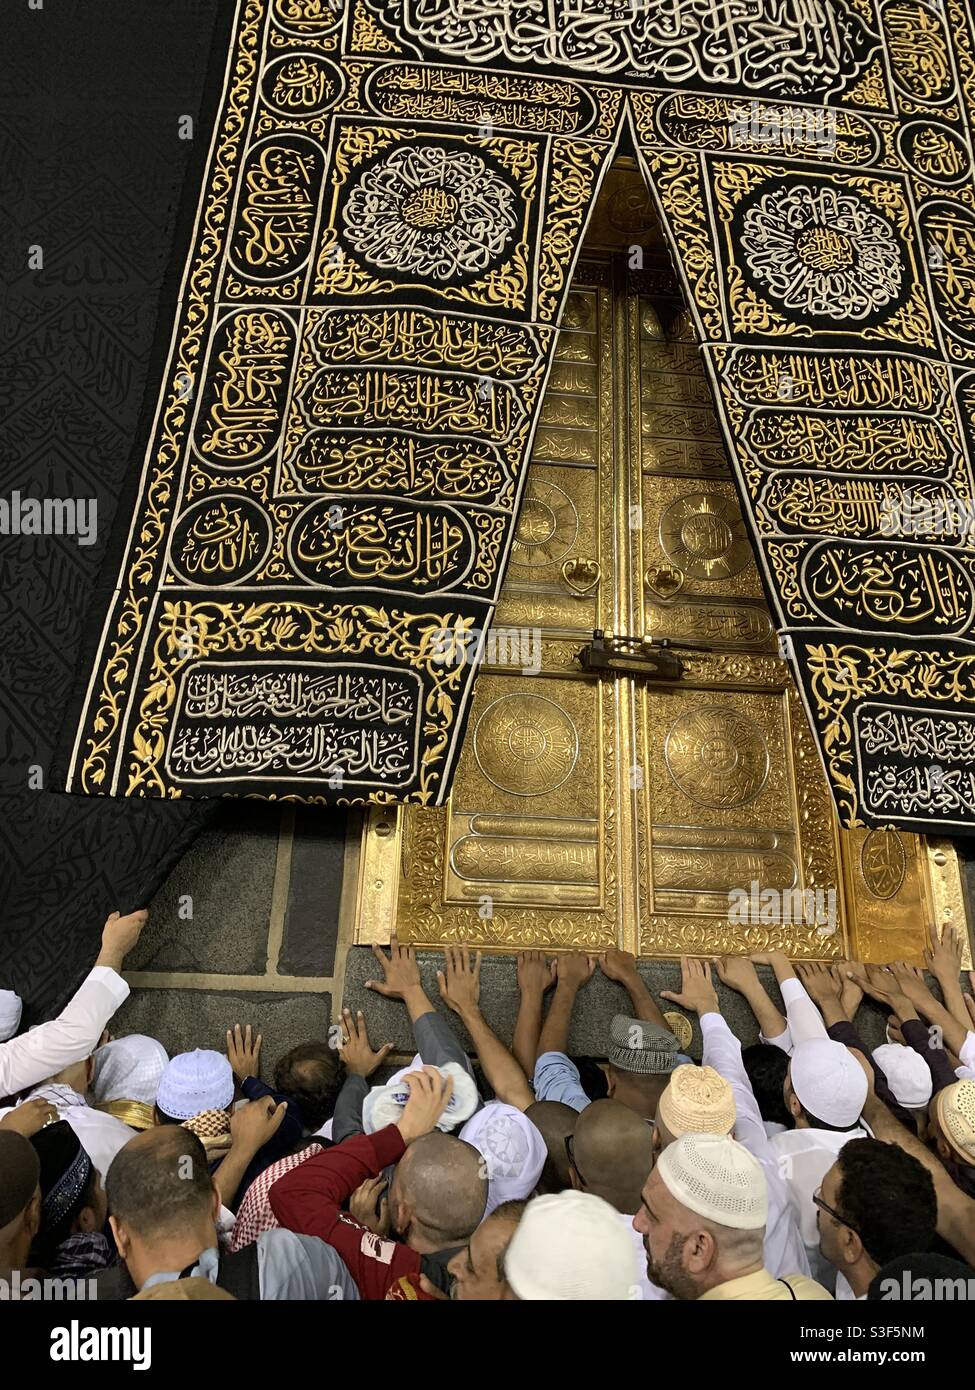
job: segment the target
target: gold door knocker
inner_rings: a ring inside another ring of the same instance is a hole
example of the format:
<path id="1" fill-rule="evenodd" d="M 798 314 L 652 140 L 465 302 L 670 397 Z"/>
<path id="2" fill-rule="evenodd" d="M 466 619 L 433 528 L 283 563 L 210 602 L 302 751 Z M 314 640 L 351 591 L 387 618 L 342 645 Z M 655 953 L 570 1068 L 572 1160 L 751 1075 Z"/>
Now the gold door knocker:
<path id="1" fill-rule="evenodd" d="M 601 567 L 597 561 L 589 557 L 577 556 L 564 561 L 561 567 L 561 573 L 565 582 L 575 595 L 581 597 L 592 592 L 598 584 L 601 576 Z"/>
<path id="2" fill-rule="evenodd" d="M 660 565 L 651 565 L 645 572 L 645 584 L 648 591 L 656 598 L 662 601 L 666 601 L 676 596 L 683 586 L 685 577 L 683 573 L 670 566 Z"/>

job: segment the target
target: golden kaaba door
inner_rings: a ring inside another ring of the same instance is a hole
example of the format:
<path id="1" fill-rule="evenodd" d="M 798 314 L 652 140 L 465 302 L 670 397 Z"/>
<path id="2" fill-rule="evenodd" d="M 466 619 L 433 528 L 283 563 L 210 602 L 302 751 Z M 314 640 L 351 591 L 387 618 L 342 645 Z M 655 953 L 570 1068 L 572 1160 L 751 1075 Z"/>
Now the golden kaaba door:
<path id="1" fill-rule="evenodd" d="M 622 946 L 645 956 L 784 948 L 796 957 L 920 958 L 927 921 L 965 920 L 956 862 L 951 846 L 900 833 L 838 831 L 818 753 L 773 629 L 690 328 L 666 267 L 631 269 L 632 254 L 593 249 L 591 236 L 574 281 L 542 409 L 503 596 L 488 636 L 464 750 L 448 804 L 441 809 L 378 808 L 366 814 L 357 851 L 354 940 L 435 943 L 466 941 L 488 948 Z M 613 205 L 624 236 L 643 196 L 614 168 L 594 217 L 595 238 L 613 247 Z M 678 678 L 647 677 L 638 639 L 671 641 Z M 610 669 L 586 672 L 578 657 L 599 630 Z"/>

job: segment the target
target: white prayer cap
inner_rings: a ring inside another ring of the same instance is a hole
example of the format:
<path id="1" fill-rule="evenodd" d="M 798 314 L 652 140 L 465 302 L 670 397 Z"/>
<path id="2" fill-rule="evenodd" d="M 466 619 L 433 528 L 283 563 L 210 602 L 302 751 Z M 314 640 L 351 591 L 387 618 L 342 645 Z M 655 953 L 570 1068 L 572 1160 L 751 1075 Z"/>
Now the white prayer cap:
<path id="1" fill-rule="evenodd" d="M 909 1108 L 921 1108 L 929 1102 L 933 1088 L 931 1072 L 923 1057 L 910 1047 L 895 1043 L 888 1043 L 873 1050 L 873 1059 L 885 1075 L 896 1100 L 902 1105 Z"/>
<path id="2" fill-rule="evenodd" d="M 7 1041 L 15 1035 L 19 1027 L 22 1014 L 22 1000 L 14 991 L 0 990 L 0 1043 Z"/>
<path id="3" fill-rule="evenodd" d="M 623 1301 L 639 1297 L 632 1234 L 616 1210 L 596 1195 L 570 1189 L 559 1194 L 536 1197 L 528 1204 L 505 1253 L 505 1277 L 518 1299 L 528 1301 Z"/>
<path id="4" fill-rule="evenodd" d="M 837 1128 L 848 1128 L 856 1123 L 866 1102 L 868 1087 L 864 1069 L 842 1043 L 826 1038 L 814 1038 L 798 1044 L 792 1054 L 789 1073 L 793 1090 L 800 1103 L 811 1116 Z"/>
<path id="5" fill-rule="evenodd" d="M 226 1056 L 215 1051 L 198 1049 L 194 1051 L 175 1055 L 165 1068 L 160 1079 L 156 1099 L 157 1106 L 166 1115 L 176 1120 L 187 1120 L 204 1111 L 225 1109 L 231 1104 L 234 1094 L 234 1080 L 231 1065 Z"/>
<path id="6" fill-rule="evenodd" d="M 757 1230 L 765 1227 L 768 1216 L 768 1199 L 766 1179 L 760 1163 L 744 1146 L 730 1137 L 699 1133 L 686 1134 L 662 1151 L 655 1165 L 664 1184 L 673 1197 L 683 1206 L 718 1225 L 743 1230 Z"/>
<path id="7" fill-rule="evenodd" d="M 151 1105 L 155 1103 L 160 1081 L 169 1061 L 167 1051 L 156 1039 L 143 1035 L 130 1035 L 113 1040 L 94 1052 L 94 1074 L 92 1088 L 96 1103 L 129 1100 Z"/>
<path id="8" fill-rule="evenodd" d="M 385 1085 L 373 1087 L 363 1100 L 362 1115 L 364 1133 L 370 1134 L 398 1121 L 409 1098 L 409 1088 L 403 1084 L 403 1078 L 413 1071 L 423 1070 L 424 1064 L 417 1054 L 410 1065 L 395 1073 Z M 469 1119 L 477 1107 L 479 1099 L 475 1084 L 466 1070 L 457 1063 L 448 1063 L 435 1069 L 444 1077 L 452 1077 L 454 1083 L 450 1099 L 436 1126 L 441 1131 L 448 1132 Z"/>
<path id="9" fill-rule="evenodd" d="M 492 1101 L 478 1110 L 459 1133 L 459 1138 L 475 1147 L 485 1160 L 489 1185 L 485 1217 L 504 1201 L 525 1199 L 534 1192 L 547 1158 L 547 1149 L 540 1131 L 523 1112 L 510 1105 Z"/>

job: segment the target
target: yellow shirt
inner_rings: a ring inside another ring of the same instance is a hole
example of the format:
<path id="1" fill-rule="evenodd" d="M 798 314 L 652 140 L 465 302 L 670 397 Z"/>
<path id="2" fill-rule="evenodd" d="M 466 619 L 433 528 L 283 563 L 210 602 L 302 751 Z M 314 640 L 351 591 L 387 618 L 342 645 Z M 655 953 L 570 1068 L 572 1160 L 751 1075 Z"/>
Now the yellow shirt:
<path id="1" fill-rule="evenodd" d="M 741 1300 L 792 1301 L 792 1294 L 799 1301 L 833 1301 L 832 1295 L 818 1283 L 801 1274 L 792 1274 L 786 1277 L 793 1293 L 785 1284 L 764 1269 L 759 1272 L 726 1282 L 713 1288 L 701 1295 L 697 1301 L 716 1300 Z"/>

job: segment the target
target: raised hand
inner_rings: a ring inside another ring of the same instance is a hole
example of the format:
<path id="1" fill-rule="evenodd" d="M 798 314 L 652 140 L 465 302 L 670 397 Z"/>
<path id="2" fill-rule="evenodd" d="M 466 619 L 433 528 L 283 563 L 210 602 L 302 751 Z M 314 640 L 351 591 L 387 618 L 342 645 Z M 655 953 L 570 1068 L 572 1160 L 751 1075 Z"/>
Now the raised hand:
<path id="1" fill-rule="evenodd" d="M 368 1178 L 353 1192 L 349 1200 L 349 1212 L 353 1219 L 374 1233 L 384 1238 L 389 1235 L 390 1221 L 388 1210 L 387 1181 L 382 1174 L 375 1177 Z"/>
<path id="2" fill-rule="evenodd" d="M 58 1118 L 58 1113 L 54 1106 L 40 1097 L 27 1101 L 11 1110 L 0 1119 L 0 1130 L 9 1130 L 20 1134 L 28 1139 L 48 1124 L 56 1122 Z"/>
<path id="3" fill-rule="evenodd" d="M 383 980 L 367 980 L 364 986 L 388 998 L 402 999 L 405 993 L 412 989 L 422 988 L 419 971 L 416 961 L 415 949 L 409 946 L 400 945 L 394 936 L 390 944 L 390 957 L 386 956 L 378 945 L 373 945 L 372 950 L 383 971 Z"/>
<path id="4" fill-rule="evenodd" d="M 841 1001 L 841 1006 L 848 1020 L 852 1021 L 862 1001 L 863 991 L 856 978 L 851 978 L 847 971 L 855 967 L 862 970 L 862 963 L 845 960 L 837 963 L 837 971 L 842 984 Z"/>
<path id="5" fill-rule="evenodd" d="M 283 1121 L 288 1106 L 287 1102 L 275 1103 L 272 1097 L 266 1096 L 255 1101 L 251 1101 L 235 1110 L 230 1119 L 230 1128 L 233 1145 L 255 1153 L 272 1138 Z"/>
<path id="6" fill-rule="evenodd" d="M 762 988 L 755 967 L 754 959 L 742 956 L 726 956 L 714 959 L 714 965 L 721 982 L 741 993 L 746 994 Z"/>
<path id="7" fill-rule="evenodd" d="M 940 937 L 936 926 L 932 923 L 929 928 L 931 947 L 924 952 L 924 958 L 929 970 L 943 986 L 947 979 L 956 987 L 961 971 L 962 949 L 961 936 L 954 927 L 946 925 Z"/>
<path id="8" fill-rule="evenodd" d="M 237 1023 L 232 1031 L 228 1030 L 226 1035 L 227 1045 L 227 1055 L 237 1081 L 241 1083 L 249 1077 L 259 1078 L 260 1055 L 263 1038 L 262 1034 L 258 1033 L 255 1040 L 252 1036 L 252 1029 L 249 1023 L 242 1032 L 241 1026 Z"/>
<path id="9" fill-rule="evenodd" d="M 660 997 L 675 1003 L 684 1008 L 699 1013 L 720 1012 L 716 993 L 711 978 L 711 968 L 709 962 L 686 956 L 681 956 L 681 988 L 679 992 L 662 991 Z"/>
<path id="10" fill-rule="evenodd" d="M 148 909 L 141 909 L 122 916 L 118 911 L 112 912 L 104 924 L 101 941 L 101 948 L 96 964 L 108 965 L 116 969 L 120 968 L 125 956 L 134 948 L 148 920 Z"/>
<path id="11" fill-rule="evenodd" d="M 449 946 L 444 949 L 445 968 L 436 972 L 441 995 L 448 1007 L 459 1014 L 475 1010 L 478 1006 L 480 987 L 481 951 L 477 952 L 472 961 L 467 944 L 457 947 Z"/>
<path id="12" fill-rule="evenodd" d="M 453 1088 L 453 1078 L 449 1076 L 444 1077 L 435 1067 L 427 1066 L 421 1070 L 408 1073 L 402 1080 L 409 1090 L 409 1097 L 397 1125 L 406 1144 L 413 1142 L 423 1135 L 432 1131 L 449 1102 Z"/>
<path id="13" fill-rule="evenodd" d="M 937 1002 L 929 989 L 919 968 L 905 961 L 896 961 L 888 964 L 887 968 L 893 977 L 901 993 L 905 995 L 917 1009 L 924 1012 L 926 1006 Z"/>
<path id="14" fill-rule="evenodd" d="M 547 960 L 544 952 L 536 950 L 526 950 L 518 953 L 516 960 L 518 989 L 523 994 L 535 994 L 542 995 L 556 984 L 556 971 L 557 963 L 555 959 Z"/>
<path id="15" fill-rule="evenodd" d="M 819 962 L 803 962 L 796 965 L 796 971 L 801 983 L 812 1000 L 821 1005 L 832 1002 L 840 1004 L 842 995 L 842 981 L 827 964 Z"/>
<path id="16" fill-rule="evenodd" d="M 339 1055 L 348 1073 L 367 1078 L 381 1065 L 394 1045 L 390 1042 L 384 1043 L 377 1051 L 371 1047 L 364 1015 L 360 1009 L 355 1015 L 347 1008 L 343 1008 L 342 1013 L 343 1040 L 339 1050 Z"/>
<path id="17" fill-rule="evenodd" d="M 577 989 L 583 985 L 591 978 L 597 963 L 597 956 L 578 952 L 567 952 L 559 955 L 556 964 L 556 977 L 559 984 L 564 983 Z"/>
<path id="18" fill-rule="evenodd" d="M 634 954 L 612 946 L 599 956 L 599 966 L 602 972 L 607 978 L 624 985 L 635 976 L 639 978 Z"/>

